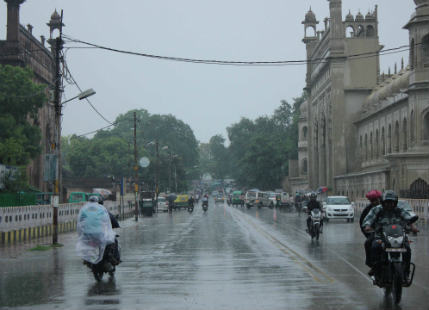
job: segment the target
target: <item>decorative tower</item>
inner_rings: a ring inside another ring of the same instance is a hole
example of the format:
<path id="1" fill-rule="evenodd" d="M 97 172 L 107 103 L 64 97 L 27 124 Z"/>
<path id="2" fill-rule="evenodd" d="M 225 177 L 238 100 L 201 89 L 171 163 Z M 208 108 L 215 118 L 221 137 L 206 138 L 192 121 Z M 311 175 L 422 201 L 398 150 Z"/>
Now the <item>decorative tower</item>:
<path id="1" fill-rule="evenodd" d="M 4 0 L 7 4 L 7 41 L 12 41 L 17 42 L 19 38 L 19 25 L 20 21 L 19 17 L 20 5 L 26 0 Z"/>
<path id="2" fill-rule="evenodd" d="M 305 20 L 301 23 L 304 25 L 304 37 L 303 41 L 306 45 L 307 55 L 307 61 L 310 60 L 315 47 L 318 41 L 317 30 L 317 24 L 319 24 L 314 13 L 313 12 L 310 6 L 310 9 L 305 16 Z M 307 63 L 307 75 L 306 77 L 307 87 L 309 87 L 311 71 L 311 62 L 309 61 Z M 308 33 L 309 29 L 311 29 L 312 33 Z"/>
<path id="3" fill-rule="evenodd" d="M 344 52 L 344 44 L 345 32 L 344 25 L 342 19 L 342 0 L 328 0 L 330 5 L 329 4 L 330 10 L 330 47 L 332 56 L 341 56 Z"/>

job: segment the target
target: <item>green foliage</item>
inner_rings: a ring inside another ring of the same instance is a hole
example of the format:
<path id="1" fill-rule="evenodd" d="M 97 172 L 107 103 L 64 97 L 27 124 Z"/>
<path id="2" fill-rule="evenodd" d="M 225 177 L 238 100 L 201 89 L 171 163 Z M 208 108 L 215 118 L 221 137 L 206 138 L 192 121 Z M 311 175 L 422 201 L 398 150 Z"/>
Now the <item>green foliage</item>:
<path id="1" fill-rule="evenodd" d="M 158 170 L 160 190 L 165 191 L 170 183 L 170 189 L 174 188 L 173 184 L 177 175 L 178 190 L 185 190 L 187 186 L 187 179 L 192 176 L 195 167 L 198 163 L 198 145 L 192 129 L 187 124 L 171 115 L 151 115 L 145 110 L 134 110 L 117 117 L 114 129 L 100 131 L 91 139 L 73 136 L 63 139 L 63 145 L 64 171 L 67 175 L 75 177 L 99 177 L 114 176 L 118 178 L 125 176 L 133 176 L 134 158 L 134 111 L 137 116 L 137 136 L 138 158 L 145 156 L 149 158 L 151 163 L 148 168 L 139 168 L 140 182 L 143 181 L 148 189 L 153 189 L 157 166 Z M 159 162 L 157 161 L 155 140 L 158 142 Z"/>
<path id="2" fill-rule="evenodd" d="M 290 105 L 287 101 L 282 101 L 280 107 L 274 111 L 273 115 L 269 117 L 260 117 L 254 121 L 244 118 L 239 122 L 227 128 L 230 145 L 228 149 L 228 155 L 232 177 L 236 179 L 237 183 L 247 187 L 256 187 L 264 190 L 273 189 L 281 187 L 283 178 L 287 175 L 288 165 L 288 160 L 296 158 L 297 155 L 299 108 L 306 98 L 304 93 L 301 97 L 294 99 L 294 104 Z"/>
<path id="3" fill-rule="evenodd" d="M 30 188 L 26 174 L 25 169 L 25 167 L 19 167 L 15 173 L 13 173 L 9 172 L 6 176 L 5 174 L 4 183 L 4 192 L 15 193 L 21 191 L 28 191 Z"/>
<path id="4" fill-rule="evenodd" d="M 4 66 L 0 65 L 0 163 L 11 165 L 25 165 L 40 153 L 40 144 L 41 136 L 39 127 L 37 126 L 38 120 L 38 111 L 46 101 L 45 86 L 33 82 L 33 75 L 30 69 L 11 66 L 8 65 Z"/>

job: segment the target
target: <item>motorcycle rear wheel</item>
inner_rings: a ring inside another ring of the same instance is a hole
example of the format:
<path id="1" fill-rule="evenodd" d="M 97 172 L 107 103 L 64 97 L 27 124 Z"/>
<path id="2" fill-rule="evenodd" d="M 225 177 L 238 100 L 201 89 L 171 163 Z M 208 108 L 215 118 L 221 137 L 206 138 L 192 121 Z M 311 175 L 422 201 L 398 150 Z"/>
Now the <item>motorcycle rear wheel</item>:
<path id="1" fill-rule="evenodd" d="M 102 280 L 104 273 L 105 272 L 96 271 L 98 270 L 93 270 L 93 274 L 96 281 L 99 282 Z"/>

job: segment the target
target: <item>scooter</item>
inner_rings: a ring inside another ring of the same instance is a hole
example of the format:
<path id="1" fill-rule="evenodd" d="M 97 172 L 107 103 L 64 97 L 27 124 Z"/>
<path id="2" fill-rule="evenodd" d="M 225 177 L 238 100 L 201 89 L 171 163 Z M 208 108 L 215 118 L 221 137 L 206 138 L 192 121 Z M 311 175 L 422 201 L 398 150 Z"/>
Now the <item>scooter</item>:
<path id="1" fill-rule="evenodd" d="M 95 264 L 91 263 L 87 261 L 82 261 L 92 272 L 96 281 L 98 282 L 101 281 L 105 273 L 108 273 L 113 278 L 116 270 L 116 266 L 120 264 L 120 250 L 118 240 L 119 235 L 116 235 L 115 242 L 114 244 L 110 244 L 106 246 L 104 253 L 103 258 L 99 263 Z"/>
<path id="2" fill-rule="evenodd" d="M 309 233 L 312 239 L 312 241 L 315 237 L 317 241 L 318 240 L 321 232 L 322 214 L 322 213 L 319 209 L 313 209 L 311 212 L 310 218 L 310 222 Z"/>
<path id="3" fill-rule="evenodd" d="M 203 201 L 202 206 L 204 212 L 207 212 L 208 208 L 208 201 Z"/>

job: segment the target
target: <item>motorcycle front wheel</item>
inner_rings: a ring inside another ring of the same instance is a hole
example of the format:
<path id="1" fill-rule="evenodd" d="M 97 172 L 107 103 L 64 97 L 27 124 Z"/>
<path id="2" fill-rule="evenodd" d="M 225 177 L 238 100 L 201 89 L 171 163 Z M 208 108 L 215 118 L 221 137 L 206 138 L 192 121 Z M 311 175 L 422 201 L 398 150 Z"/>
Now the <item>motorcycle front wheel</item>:
<path id="1" fill-rule="evenodd" d="M 393 296 L 395 304 L 399 304 L 401 300 L 402 296 L 402 290 L 403 272 L 402 263 L 396 263 L 394 266 L 393 284 L 392 291 Z"/>

